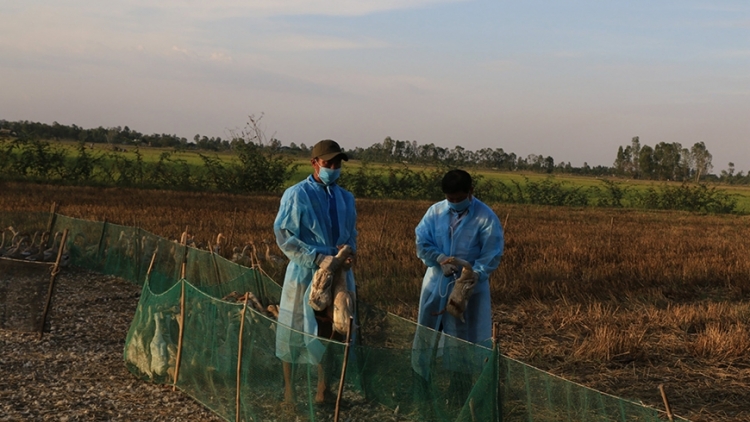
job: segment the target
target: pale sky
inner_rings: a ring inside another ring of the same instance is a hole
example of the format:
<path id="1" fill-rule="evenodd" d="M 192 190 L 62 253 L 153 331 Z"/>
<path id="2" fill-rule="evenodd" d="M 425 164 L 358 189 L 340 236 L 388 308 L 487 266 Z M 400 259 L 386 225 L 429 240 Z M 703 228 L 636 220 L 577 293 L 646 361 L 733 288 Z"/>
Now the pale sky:
<path id="1" fill-rule="evenodd" d="M 192 139 L 195 134 L 226 137 L 245 126 L 248 115 L 263 115 L 263 130 L 285 143 L 310 144 L 327 137 L 337 140 L 346 148 L 367 147 L 388 137 L 451 148 L 459 145 L 467 149 L 500 148 L 518 155 L 540 154 L 576 165 L 612 165 L 619 145 L 628 145 L 633 135 L 652 147 L 661 142 L 678 142 L 687 148 L 702 140 L 713 155 L 714 174 L 733 162 L 738 170 L 750 170 L 750 3 L 745 1 L 636 1 L 282 0 L 146 1 L 142 0 L 13 0 L 0 2 L 0 120 L 25 120 L 92 127 L 126 126 L 144 133 L 170 133 Z"/>

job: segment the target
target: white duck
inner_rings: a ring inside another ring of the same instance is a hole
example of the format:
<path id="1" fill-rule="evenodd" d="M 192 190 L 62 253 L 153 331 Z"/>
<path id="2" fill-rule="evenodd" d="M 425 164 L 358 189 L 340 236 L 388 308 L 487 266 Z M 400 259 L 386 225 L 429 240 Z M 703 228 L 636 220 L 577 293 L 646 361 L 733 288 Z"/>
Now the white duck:
<path id="1" fill-rule="evenodd" d="M 155 330 L 154 335 L 150 344 L 151 360 L 150 368 L 152 373 L 155 375 L 161 376 L 166 375 L 169 368 L 169 352 L 166 341 L 164 339 L 164 330 L 161 313 L 157 313 L 154 317 L 155 325 Z"/>

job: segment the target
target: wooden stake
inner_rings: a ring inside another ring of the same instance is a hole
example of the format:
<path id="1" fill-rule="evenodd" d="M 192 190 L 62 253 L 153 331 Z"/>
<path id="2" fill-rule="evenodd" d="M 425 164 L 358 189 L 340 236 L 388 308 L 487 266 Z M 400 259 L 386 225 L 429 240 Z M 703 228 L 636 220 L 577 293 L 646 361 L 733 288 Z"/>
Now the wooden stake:
<path id="1" fill-rule="evenodd" d="M 503 226 L 504 231 L 507 227 L 510 213 L 509 211 L 506 215 L 503 225 Z"/>
<path id="2" fill-rule="evenodd" d="M 660 391 L 662 398 L 664 402 L 667 415 L 669 421 L 673 421 L 673 416 L 670 405 L 667 398 L 663 384 L 660 384 L 658 387 Z"/>
<path id="3" fill-rule="evenodd" d="M 246 294 L 245 296 L 243 308 L 241 314 L 241 320 L 238 338 L 238 359 L 236 379 L 236 422 L 240 422 L 240 404 L 241 378 L 242 356 L 243 335 L 244 327 L 245 314 L 246 312 L 249 295 Z"/>
<path id="4" fill-rule="evenodd" d="M 105 217 L 103 222 L 102 229 L 98 243 L 98 246 L 97 251 L 100 256 L 102 252 L 102 250 L 104 236 L 106 232 L 107 222 L 107 218 Z"/>
<path id="5" fill-rule="evenodd" d="M 146 276 L 149 277 L 151 273 L 155 260 L 156 256 L 158 252 L 158 245 L 152 256 L 152 258 L 149 267 L 148 267 Z"/>
<path id="6" fill-rule="evenodd" d="M 43 337 L 44 328 L 54 288 L 54 284 L 56 277 L 60 270 L 59 265 L 68 235 L 68 229 L 64 229 L 55 263 L 52 268 L 46 302 L 40 324 L 39 331 L 39 339 L 40 341 Z"/>
<path id="7" fill-rule="evenodd" d="M 175 371 L 173 385 L 173 391 L 176 391 L 176 384 L 177 384 L 180 366 L 183 336 L 184 329 L 185 313 L 185 283 L 184 278 L 180 281 L 181 283 L 180 316 L 178 321 L 179 325 L 179 330 L 178 345 L 176 354 Z"/>
<path id="8" fill-rule="evenodd" d="M 56 215 L 57 203 L 53 201 L 50 211 L 50 216 L 47 227 L 47 233 L 51 233 L 52 230 L 56 219 Z M 46 248 L 50 245 L 45 245 Z M 53 241 L 54 243 L 54 239 L 52 239 Z"/>
<path id="9" fill-rule="evenodd" d="M 183 254 L 181 266 L 180 278 L 184 280 L 186 273 L 186 261 L 187 253 L 188 251 L 186 246 L 187 236 L 184 236 L 184 239 L 181 239 L 181 240 L 183 247 Z M 187 229 L 188 227 L 186 225 L 186 229 L 185 233 L 187 233 Z"/>
<path id="10" fill-rule="evenodd" d="M 353 317 L 350 317 L 347 331 L 345 351 L 340 379 L 335 407 L 334 422 L 339 422 L 339 417 L 340 405 L 343 393 L 344 384 L 349 354 L 351 346 L 351 333 L 353 325 Z"/>

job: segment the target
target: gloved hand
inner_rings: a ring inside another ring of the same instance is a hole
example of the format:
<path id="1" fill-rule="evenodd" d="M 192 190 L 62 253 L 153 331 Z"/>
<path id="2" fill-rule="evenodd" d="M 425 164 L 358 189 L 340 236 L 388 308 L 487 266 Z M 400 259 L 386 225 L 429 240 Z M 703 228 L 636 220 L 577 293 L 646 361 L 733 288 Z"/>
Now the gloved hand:
<path id="1" fill-rule="evenodd" d="M 315 261 L 319 268 L 333 273 L 337 270 L 340 264 L 340 260 L 335 257 L 336 256 L 319 254 Z"/>
<path id="2" fill-rule="evenodd" d="M 438 262 L 445 277 L 449 277 L 453 275 L 458 272 L 458 267 L 454 264 L 447 261 L 451 258 L 441 254 L 438 258 Z"/>

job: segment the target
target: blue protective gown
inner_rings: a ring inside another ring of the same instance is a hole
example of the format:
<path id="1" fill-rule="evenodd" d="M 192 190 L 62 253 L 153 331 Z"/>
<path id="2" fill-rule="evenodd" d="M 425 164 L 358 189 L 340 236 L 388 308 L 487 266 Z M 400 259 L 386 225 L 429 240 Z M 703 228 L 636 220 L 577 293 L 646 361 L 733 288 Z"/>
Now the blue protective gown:
<path id="1" fill-rule="evenodd" d="M 276 340 L 276 355 L 286 362 L 318 364 L 325 348 L 317 338 L 318 326 L 314 313 L 308 302 L 313 274 L 318 268 L 315 262 L 317 254 L 334 255 L 338 252 L 337 246 L 347 244 L 356 252 L 356 215 L 354 195 L 335 184 L 327 186 L 317 182 L 312 175 L 306 179 L 287 189 L 282 197 L 278 214 L 274 223 L 274 228 L 277 244 L 290 261 L 287 267 L 280 304 Z M 354 277 L 350 269 L 346 277 L 348 291 L 355 292 Z M 331 200 L 335 201 L 336 212 L 334 220 L 330 217 Z M 337 221 L 338 230 L 334 230 L 332 222 Z M 332 238 L 337 231 L 338 237 Z"/>
<path id="2" fill-rule="evenodd" d="M 469 342 L 487 344 L 492 337 L 492 317 L 489 281 L 489 274 L 499 266 L 504 247 L 503 229 L 498 218 L 491 208 L 472 196 L 467 213 L 455 227 L 451 230 L 451 210 L 446 199 L 430 207 L 416 228 L 416 243 L 417 255 L 428 267 L 423 279 L 418 318 L 419 324 Z M 461 258 L 469 262 L 479 277 L 464 313 L 464 324 L 444 310 L 455 283 L 453 277 L 445 277 L 438 261 L 440 254 Z M 413 364 L 416 370 L 424 375 L 439 338 L 433 330 L 418 330 L 414 340 Z"/>

